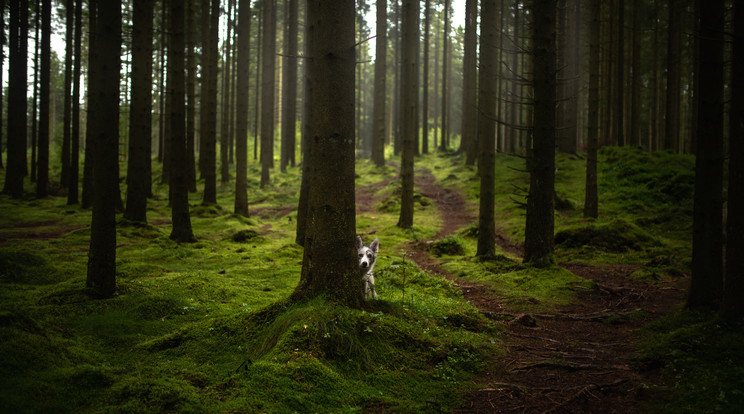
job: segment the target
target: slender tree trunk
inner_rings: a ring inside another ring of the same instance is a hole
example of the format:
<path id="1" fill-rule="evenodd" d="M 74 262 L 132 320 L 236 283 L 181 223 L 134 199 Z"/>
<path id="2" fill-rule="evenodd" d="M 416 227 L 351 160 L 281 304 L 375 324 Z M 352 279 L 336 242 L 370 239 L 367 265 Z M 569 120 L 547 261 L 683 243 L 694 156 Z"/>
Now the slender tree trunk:
<path id="1" fill-rule="evenodd" d="M 3 192 L 17 199 L 23 196 L 23 184 L 26 167 L 26 142 L 27 136 L 26 127 L 27 117 L 26 112 L 27 50 L 28 8 L 28 0 L 10 0 L 9 62 L 7 130 L 7 167 Z"/>
<path id="2" fill-rule="evenodd" d="M 130 220 L 145 223 L 147 206 L 148 184 L 151 178 L 146 164 L 150 161 L 151 143 L 152 81 L 152 64 L 154 0 L 133 0 L 132 66 L 132 79 L 129 138 L 129 152 L 127 174 L 127 202 L 124 217 Z"/>
<path id="3" fill-rule="evenodd" d="M 187 0 L 187 33 L 186 37 L 187 59 L 187 78 L 186 85 L 187 93 L 186 134 L 187 145 L 186 156 L 186 162 L 188 186 L 190 192 L 196 192 L 196 167 L 195 152 L 196 130 L 196 110 L 198 106 L 196 96 L 196 82 L 197 66 L 195 52 L 195 45 L 196 25 L 194 13 L 194 0 Z"/>
<path id="4" fill-rule="evenodd" d="M 313 46 L 311 53 L 312 77 L 314 82 L 312 115 L 313 149 L 310 160 L 305 161 L 311 163 L 311 191 L 308 212 L 312 228 L 306 236 L 301 279 L 294 293 L 295 298 L 325 294 L 331 299 L 352 307 L 360 307 L 363 301 L 362 280 L 359 276 L 355 241 L 354 154 L 354 80 L 355 54 L 354 49 L 355 11 L 354 2 L 335 2 L 308 0 L 308 15 L 314 19 L 308 23 L 315 26 Z"/>
<path id="5" fill-rule="evenodd" d="M 170 151 L 171 167 L 170 182 L 172 229 L 170 239 L 180 242 L 194 242 L 195 238 L 192 231 L 189 209 L 188 194 L 188 180 L 186 170 L 186 134 L 185 129 L 186 107 L 185 84 L 185 41 L 184 24 L 185 14 L 183 1 L 178 0 L 169 0 L 170 12 L 169 16 L 168 79 L 168 92 L 172 97 L 170 108 Z"/>
<path id="6" fill-rule="evenodd" d="M 222 75 L 222 108 L 220 134 L 220 162 L 221 182 L 226 184 L 229 180 L 229 153 L 230 139 L 229 134 L 230 126 L 230 107 L 231 69 L 231 48 L 232 6 L 232 0 L 227 3 L 227 23 L 225 27 L 225 35 L 223 43 L 224 49 L 224 55 Z"/>
<path id="7" fill-rule="evenodd" d="M 206 28 L 203 21 L 202 30 L 207 32 L 207 36 L 203 40 L 203 49 L 208 49 L 203 60 L 203 69 L 207 67 L 202 87 L 201 138 L 204 144 L 203 158 L 204 156 L 203 173 L 205 182 L 203 204 L 216 204 L 216 131 L 217 109 L 217 73 L 219 29 L 219 16 L 220 0 L 211 0 L 211 12 L 205 12 L 209 17 L 209 23 Z M 201 9 L 204 14 L 207 7 L 203 4 Z M 210 0 L 202 0 L 208 3 Z"/>
<path id="8" fill-rule="evenodd" d="M 239 0 L 238 13 L 237 68 L 237 90 L 236 105 L 237 109 L 236 124 L 236 193 L 234 209 L 234 213 L 245 217 L 249 216 L 247 189 L 247 151 L 248 115 L 250 80 L 250 62 L 251 4 L 251 0 Z"/>
<path id="9" fill-rule="evenodd" d="M 697 149 L 695 171 L 695 186 L 693 224 L 693 245 L 690 289 L 687 304 L 691 308 L 706 307 L 715 308 L 720 305 L 723 293 L 722 244 L 722 193 L 723 171 L 723 138 L 724 42 L 723 37 L 725 9 L 723 0 L 710 0 L 701 8 L 700 15 L 699 49 L 700 67 L 700 102 L 698 113 Z"/>
<path id="10" fill-rule="evenodd" d="M 260 184 L 261 188 L 265 188 L 270 182 L 270 168 L 273 168 L 274 122 L 275 88 L 275 61 L 274 57 L 276 50 L 276 11 L 274 2 L 270 1 L 263 2 L 263 13 L 264 27 L 262 51 L 262 73 L 261 148 L 261 179 Z"/>
<path id="11" fill-rule="evenodd" d="M 480 56 L 478 129 L 480 185 L 480 201 L 477 252 L 477 256 L 495 256 L 495 160 L 497 89 L 498 54 L 497 45 L 498 28 L 495 23 L 498 19 L 498 4 L 496 0 L 483 0 L 481 4 L 481 31 Z"/>
<path id="12" fill-rule="evenodd" d="M 0 15 L 0 33 L 4 34 L 0 36 L 0 49 L 4 49 L 8 40 L 5 35 L 5 14 L 6 4 L 5 0 L 0 0 L 0 10 L 4 11 Z M 3 126 L 4 124 L 2 115 L 0 117 L 0 169 L 4 168 L 2 155 L 3 151 L 3 147 L 2 143 L 4 134 L 3 133 Z M 0 53 L 0 85 L 4 85 L 3 80 L 5 56 L 5 53 Z M 4 113 L 3 109 L 4 105 L 3 88 L 0 88 L 0 114 Z"/>
<path id="13" fill-rule="evenodd" d="M 287 57 L 284 57 L 282 90 L 283 94 L 282 101 L 283 108 L 282 112 L 282 144 L 280 168 L 282 172 L 286 172 L 287 165 L 295 166 L 296 126 L 297 84 L 297 71 L 298 15 L 298 0 L 289 0 L 289 14 L 287 20 L 287 28 L 286 51 Z"/>
<path id="14" fill-rule="evenodd" d="M 590 48 L 588 104 L 588 112 L 586 183 L 584 210 L 584 217 L 598 218 L 597 159 L 599 124 L 599 103 L 600 33 L 600 13 L 601 9 L 600 0 L 590 0 L 590 26 L 589 30 Z"/>
<path id="15" fill-rule="evenodd" d="M 640 0 L 632 0 L 632 19 L 633 23 L 632 46 L 632 61 L 631 100 L 629 143 L 633 145 L 642 145 L 640 132 L 641 88 L 641 30 L 639 10 L 640 6 Z"/>
<path id="16" fill-rule="evenodd" d="M 386 80 L 387 38 L 387 0 L 377 0 L 376 9 L 377 13 L 376 28 L 377 35 L 376 40 L 376 53 L 375 60 L 373 117 L 372 150 L 371 157 L 374 163 L 378 166 L 382 166 L 386 163 L 384 157 L 385 135 Z M 426 60 L 428 59 L 428 54 L 425 54 L 424 62 L 425 68 L 428 67 Z M 424 126 L 426 123 L 426 115 L 424 112 Z M 426 97 L 426 85 L 423 89 Z M 424 148 L 426 148 L 426 144 L 424 140 Z M 423 139 L 427 139 L 424 134 Z"/>
<path id="17" fill-rule="evenodd" d="M 615 139 L 618 145 L 625 145 L 624 116 L 624 90 L 625 86 L 624 77 L 625 69 L 624 36 L 624 0 L 617 0 L 617 7 L 616 14 L 618 17 L 618 22 L 616 34 L 617 38 L 617 44 L 615 62 L 615 78 L 614 82 L 615 92 L 614 115 Z"/>
<path id="18" fill-rule="evenodd" d="M 67 205 L 73 205 L 78 203 L 79 193 L 79 168 L 80 136 L 80 96 L 81 84 L 80 79 L 82 64 L 82 0 L 75 0 L 74 31 L 74 70 L 72 82 L 73 91 L 72 102 L 72 127 L 70 167 Z"/>
<path id="19" fill-rule="evenodd" d="M 450 5 L 450 0 L 444 0 L 444 22 L 443 41 L 442 64 L 442 76 L 441 101 L 442 105 L 441 110 L 441 126 L 440 143 L 439 147 L 440 151 L 446 151 L 447 147 L 448 123 L 448 115 L 447 117 L 449 106 L 448 99 L 448 81 L 449 43 L 450 21 L 449 13 Z"/>
<path id="20" fill-rule="evenodd" d="M 41 47 L 40 82 L 40 99 L 39 104 L 40 108 L 39 135 L 39 155 L 37 183 L 37 195 L 39 198 L 48 196 L 49 172 L 49 161 L 50 113 L 50 81 L 51 59 L 51 0 L 42 0 L 41 5 Z"/>
<path id="21" fill-rule="evenodd" d="M 81 201 L 81 208 L 90 208 L 93 198 L 93 168 L 95 153 L 94 151 L 95 141 L 93 137 L 94 128 L 94 124 L 97 118 L 93 116 L 86 116 L 86 140 L 84 157 L 85 161 L 83 175 L 83 189 Z M 90 1 L 88 13 L 89 19 L 88 31 L 89 29 L 88 46 L 89 53 L 88 55 L 87 92 L 86 106 L 89 112 L 94 107 L 91 101 L 94 100 L 92 90 L 95 84 L 93 78 L 97 77 L 97 63 L 95 62 L 96 54 L 91 52 L 97 49 L 96 41 L 97 25 L 97 8 L 98 0 Z"/>
<path id="22" fill-rule="evenodd" d="M 93 157 L 93 177 L 91 234 L 86 285 L 96 297 L 111 297 L 115 291 L 116 227 L 115 216 L 118 182 L 118 170 L 110 167 L 118 162 L 119 77 L 120 72 L 121 22 L 121 2 L 117 0 L 91 0 L 97 4 L 97 20 L 93 53 L 94 72 L 90 96 L 92 107 L 97 109 L 95 119 L 92 125 Z"/>
<path id="23" fill-rule="evenodd" d="M 71 125 L 72 99 L 72 63 L 73 59 L 74 3 L 73 1 L 67 1 L 65 6 L 66 16 L 66 26 L 65 39 L 66 43 L 65 54 L 64 96 L 63 127 L 63 136 L 61 156 L 61 169 L 60 184 L 62 188 L 66 188 L 68 184 L 69 180 Z"/>
<path id="24" fill-rule="evenodd" d="M 728 212 L 726 232 L 727 237 L 726 256 L 726 268 L 724 284 L 723 316 L 728 319 L 741 321 L 744 317 L 744 303 L 741 299 L 744 295 L 744 215 L 739 213 L 744 209 L 744 32 L 744 0 L 734 0 L 734 34 L 732 51 L 730 120 L 729 129 Z"/>
<path id="25" fill-rule="evenodd" d="M 466 152 L 466 165 L 474 165 L 478 151 L 478 132 L 477 125 L 478 121 L 477 86 L 477 59 L 476 55 L 477 43 L 477 0 L 466 0 L 464 44 L 463 71 L 463 83 L 461 141 L 461 148 Z M 497 39 L 494 37 L 492 42 L 493 51 L 497 59 Z M 492 18 L 498 19 L 498 10 L 494 10 Z M 497 68 L 493 68 L 492 76 L 497 77 Z M 488 23 L 494 26 L 497 19 Z M 494 106 L 494 120 L 496 116 L 496 106 Z M 493 36 L 498 36 L 495 32 Z"/>
<path id="26" fill-rule="evenodd" d="M 534 40 L 533 58 L 534 62 L 534 127 L 533 162 L 530 168 L 530 185 L 526 216 L 524 261 L 537 265 L 545 265 L 553 262 L 554 231 L 554 189 L 555 167 L 555 140 L 556 56 L 555 34 L 556 16 L 555 2 L 550 0 L 535 0 L 533 8 L 534 14 L 533 36 Z"/>
<path id="27" fill-rule="evenodd" d="M 401 53 L 403 61 L 401 76 L 400 99 L 402 148 L 401 161 L 401 210 L 397 226 L 406 229 L 413 226 L 414 205 L 413 197 L 414 189 L 414 158 L 416 138 L 418 131 L 417 119 L 418 115 L 417 107 L 418 79 L 417 62 L 419 31 L 419 5 L 417 0 L 404 0 L 402 12 L 402 49 Z"/>
<path id="28" fill-rule="evenodd" d="M 304 139 L 302 149 L 303 153 L 302 160 L 302 177 L 298 205 L 296 234 L 295 243 L 301 246 L 305 246 L 305 241 L 310 230 L 308 220 L 308 209 L 310 194 L 310 179 L 312 172 L 311 167 L 313 139 Z M 302 125 L 304 137 L 313 137 L 312 129 L 314 124 L 313 118 L 313 96 L 314 76 L 313 71 L 315 67 L 309 59 L 304 65 L 304 95 Z M 305 38 L 305 55 L 311 57 L 314 52 L 315 25 L 317 18 L 314 14 L 317 11 L 317 7 L 306 7 L 306 22 L 304 40 Z"/>
<path id="29" fill-rule="evenodd" d="M 41 15 L 40 10 L 40 2 L 36 3 L 36 17 L 34 22 L 35 32 L 34 38 L 35 42 L 33 62 L 33 68 L 34 76 L 33 76 L 31 109 L 32 113 L 31 118 L 31 161 L 30 182 L 37 182 L 38 166 L 38 106 L 39 86 L 40 46 L 41 42 L 37 41 L 40 37 L 40 19 Z"/>
<path id="30" fill-rule="evenodd" d="M 663 149 L 678 151 L 679 144 L 680 88 L 681 82 L 681 24 L 683 3 L 677 0 L 669 0 L 669 24 L 668 37 L 667 60 L 666 108 L 665 125 L 665 132 L 663 145 Z"/>

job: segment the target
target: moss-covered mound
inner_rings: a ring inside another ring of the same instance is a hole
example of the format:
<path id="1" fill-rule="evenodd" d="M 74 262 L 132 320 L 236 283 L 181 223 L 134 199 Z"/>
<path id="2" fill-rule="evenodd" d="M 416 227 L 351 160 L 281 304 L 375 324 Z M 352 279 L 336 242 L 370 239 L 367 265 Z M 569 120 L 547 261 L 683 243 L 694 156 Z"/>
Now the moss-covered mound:
<path id="1" fill-rule="evenodd" d="M 584 246 L 589 246 L 593 248 L 607 252 L 621 253 L 631 250 L 641 250 L 647 247 L 657 245 L 659 242 L 646 232 L 638 227 L 622 220 L 614 220 L 607 223 L 592 224 L 585 226 L 570 228 L 559 231 L 555 234 L 555 244 L 567 248 L 580 248 Z"/>

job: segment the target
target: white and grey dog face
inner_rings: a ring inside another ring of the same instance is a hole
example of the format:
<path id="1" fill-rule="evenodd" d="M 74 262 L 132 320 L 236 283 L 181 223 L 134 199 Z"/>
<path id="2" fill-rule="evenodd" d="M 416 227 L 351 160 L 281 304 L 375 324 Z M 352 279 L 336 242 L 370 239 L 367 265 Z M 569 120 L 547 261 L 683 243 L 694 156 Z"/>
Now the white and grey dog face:
<path id="1" fill-rule="evenodd" d="M 357 236 L 357 243 L 360 272 L 365 273 L 372 271 L 378 254 L 379 248 L 379 242 L 377 238 L 368 246 L 364 246 L 364 244 L 361 237 Z"/>

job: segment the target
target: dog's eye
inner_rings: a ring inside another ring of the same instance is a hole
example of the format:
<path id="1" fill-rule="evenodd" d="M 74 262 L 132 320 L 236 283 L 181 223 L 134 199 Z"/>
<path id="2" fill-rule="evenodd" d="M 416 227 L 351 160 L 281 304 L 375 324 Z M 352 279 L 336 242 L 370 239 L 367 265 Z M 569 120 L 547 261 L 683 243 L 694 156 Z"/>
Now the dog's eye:
<path id="1" fill-rule="evenodd" d="M 365 254 L 358 254 L 359 258 L 362 258 L 364 255 Z"/>

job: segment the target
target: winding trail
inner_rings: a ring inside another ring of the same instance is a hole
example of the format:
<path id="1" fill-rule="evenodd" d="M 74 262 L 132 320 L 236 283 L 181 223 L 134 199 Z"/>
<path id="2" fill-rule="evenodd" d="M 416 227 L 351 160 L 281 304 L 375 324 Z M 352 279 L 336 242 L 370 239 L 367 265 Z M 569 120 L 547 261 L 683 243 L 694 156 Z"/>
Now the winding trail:
<path id="1" fill-rule="evenodd" d="M 686 281 L 648 283 L 628 277 L 637 268 L 633 266 L 593 266 L 567 263 L 561 266 L 579 276 L 593 281 L 593 288 L 576 291 L 577 301 L 547 314 L 527 314 L 513 313 L 505 302 L 486 287 L 454 277 L 443 268 L 438 260 L 429 255 L 424 243 L 411 243 L 411 259 L 428 272 L 448 278 L 461 288 L 465 298 L 480 309 L 482 313 L 505 325 L 506 333 L 503 338 L 505 352 L 494 356 L 495 363 L 475 382 L 475 390 L 469 394 L 465 405 L 457 413 L 632 413 L 641 411 L 643 403 L 651 398 L 644 385 L 654 381 L 656 367 L 647 367 L 637 359 L 636 349 L 640 329 L 649 322 L 680 308 Z M 442 226 L 436 237 L 441 238 L 477 221 L 477 210 L 469 205 L 458 191 L 438 185 L 431 174 L 418 172 L 415 179 L 418 190 L 435 202 L 442 216 Z M 519 255 L 522 247 L 500 235 L 497 242 L 507 251 Z"/>

